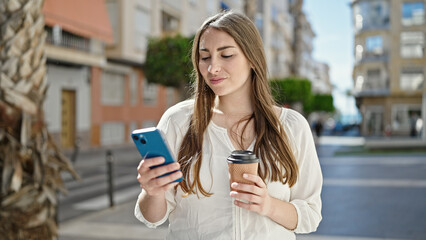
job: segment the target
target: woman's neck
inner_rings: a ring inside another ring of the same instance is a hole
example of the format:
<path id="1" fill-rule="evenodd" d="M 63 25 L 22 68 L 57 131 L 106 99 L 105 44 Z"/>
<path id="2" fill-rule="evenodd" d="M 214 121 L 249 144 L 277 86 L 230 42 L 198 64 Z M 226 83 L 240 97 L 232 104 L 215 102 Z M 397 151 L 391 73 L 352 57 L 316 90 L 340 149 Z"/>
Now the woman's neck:
<path id="1" fill-rule="evenodd" d="M 215 103 L 215 107 L 218 111 L 226 116 L 231 117 L 245 116 L 249 115 L 253 113 L 253 107 L 251 101 L 250 96 L 244 97 L 224 96 L 221 96 L 216 99 Z"/>

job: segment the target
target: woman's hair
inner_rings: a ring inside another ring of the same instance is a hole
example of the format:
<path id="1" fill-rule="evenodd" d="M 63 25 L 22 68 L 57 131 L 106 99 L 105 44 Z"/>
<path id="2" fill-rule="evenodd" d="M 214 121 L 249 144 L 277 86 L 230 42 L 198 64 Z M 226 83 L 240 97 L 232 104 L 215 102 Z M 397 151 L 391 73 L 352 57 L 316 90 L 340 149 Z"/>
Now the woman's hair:
<path id="1" fill-rule="evenodd" d="M 279 181 L 284 184 L 288 183 L 290 187 L 295 184 L 298 174 L 298 167 L 285 132 L 274 109 L 275 103 L 272 97 L 267 77 L 267 69 L 263 45 L 261 37 L 253 22 L 244 15 L 230 11 L 224 11 L 206 20 L 197 32 L 194 38 L 192 50 L 192 60 L 195 78 L 194 87 L 194 109 L 189 128 L 185 135 L 179 150 L 178 159 L 183 175 L 183 180 L 180 185 L 184 193 L 191 194 L 199 192 L 206 196 L 212 195 L 202 187 L 200 177 L 200 169 L 203 155 L 202 150 L 204 133 L 212 118 L 215 98 L 214 92 L 208 87 L 199 70 L 199 46 L 200 38 L 207 28 L 213 28 L 225 32 L 231 36 L 239 46 L 252 67 L 251 76 L 251 93 L 254 112 L 251 119 L 254 123 L 256 138 L 254 149 L 255 154 L 261 158 L 261 164 L 258 174 L 264 180 Z"/>

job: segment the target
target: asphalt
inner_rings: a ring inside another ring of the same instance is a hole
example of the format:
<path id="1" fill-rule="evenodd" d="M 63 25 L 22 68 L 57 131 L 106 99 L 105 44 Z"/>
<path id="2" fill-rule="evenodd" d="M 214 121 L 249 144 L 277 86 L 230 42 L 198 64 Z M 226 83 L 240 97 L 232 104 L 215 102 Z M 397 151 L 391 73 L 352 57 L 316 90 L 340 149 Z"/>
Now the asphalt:
<path id="1" fill-rule="evenodd" d="M 164 239 L 167 232 L 167 225 L 164 224 L 156 229 L 149 229 L 135 218 L 133 212 L 137 195 L 135 192 L 134 196 L 130 196 L 126 201 L 115 206 L 97 211 L 60 223 L 59 228 L 59 240 L 98 240 L 103 239 L 110 240 L 114 239 L 119 240 L 128 240 L 137 239 L 141 240 L 154 239 Z M 380 240 L 389 239 L 396 240 L 397 238 L 367 237 L 365 236 L 346 236 L 335 234 L 330 235 L 324 234 L 318 233 L 314 233 L 306 235 L 297 235 L 297 240 Z M 363 138 L 359 137 L 340 138 L 330 137 L 322 137 L 318 142 L 319 150 L 324 145 L 335 145 L 339 144 L 345 146 L 357 146 L 365 144 Z M 328 159 L 328 161 L 334 161 L 331 155 Z M 332 182 L 326 184 L 336 184 Z"/>

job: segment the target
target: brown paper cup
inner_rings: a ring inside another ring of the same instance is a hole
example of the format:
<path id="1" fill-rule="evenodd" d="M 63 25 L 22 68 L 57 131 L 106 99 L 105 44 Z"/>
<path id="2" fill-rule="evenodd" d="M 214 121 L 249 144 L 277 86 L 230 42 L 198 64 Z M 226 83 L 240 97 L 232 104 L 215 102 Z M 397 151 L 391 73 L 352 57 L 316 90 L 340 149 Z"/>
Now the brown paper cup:
<path id="1" fill-rule="evenodd" d="M 232 152 L 228 159 L 228 167 L 230 182 L 231 185 L 234 182 L 242 183 L 247 184 L 252 184 L 254 183 L 243 178 L 243 174 L 246 173 L 256 175 L 258 174 L 258 170 L 259 160 L 253 152 L 249 151 L 238 150 Z M 236 190 L 231 188 L 231 190 Z"/>

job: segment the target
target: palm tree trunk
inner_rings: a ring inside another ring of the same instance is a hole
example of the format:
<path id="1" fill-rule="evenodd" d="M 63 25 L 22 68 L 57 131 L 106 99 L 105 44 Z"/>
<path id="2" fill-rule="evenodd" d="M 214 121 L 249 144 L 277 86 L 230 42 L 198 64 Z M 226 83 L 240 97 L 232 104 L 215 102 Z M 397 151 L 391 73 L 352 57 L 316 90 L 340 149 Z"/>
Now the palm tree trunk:
<path id="1" fill-rule="evenodd" d="M 59 150 L 48 133 L 43 118 L 43 103 L 47 87 L 46 69 L 44 47 L 46 35 L 44 28 L 44 19 L 42 13 L 43 0 L 0 0 L 0 177 L 0 236 L 4 239 L 55 239 L 57 235 L 57 224 L 55 220 L 57 200 L 56 191 L 66 192 L 60 173 L 68 170 L 76 179 L 78 177 L 68 160 Z"/>

